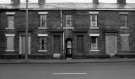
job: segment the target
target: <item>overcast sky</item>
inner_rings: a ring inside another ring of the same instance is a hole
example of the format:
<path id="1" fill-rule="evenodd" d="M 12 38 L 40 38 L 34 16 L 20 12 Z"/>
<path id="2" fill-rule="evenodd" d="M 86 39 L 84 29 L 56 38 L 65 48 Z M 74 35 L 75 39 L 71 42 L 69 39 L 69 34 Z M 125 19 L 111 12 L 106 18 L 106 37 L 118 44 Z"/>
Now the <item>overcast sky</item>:
<path id="1" fill-rule="evenodd" d="M 92 0 L 46 0 L 47 3 L 57 3 L 70 2 L 74 2 L 85 3 L 92 2 Z M 116 3 L 118 1 L 116 0 L 99 0 L 99 2 L 104 3 Z M 10 3 L 12 1 L 10 0 L 0 0 L 0 3 Z M 135 3 L 135 0 L 127 0 L 127 3 Z M 33 3 L 34 1 L 34 3 L 38 1 L 39 0 L 28 0 Z M 25 2 L 25 0 L 21 0 L 21 2 Z"/>

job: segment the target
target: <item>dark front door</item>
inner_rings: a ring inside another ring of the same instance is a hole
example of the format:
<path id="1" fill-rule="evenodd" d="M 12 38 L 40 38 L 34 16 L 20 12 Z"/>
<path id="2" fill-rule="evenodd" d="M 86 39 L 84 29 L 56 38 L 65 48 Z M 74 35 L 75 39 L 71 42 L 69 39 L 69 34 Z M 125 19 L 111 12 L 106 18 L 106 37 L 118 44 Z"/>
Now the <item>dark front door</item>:
<path id="1" fill-rule="evenodd" d="M 54 44 L 53 42 L 54 53 L 61 53 L 62 48 L 61 44 L 62 40 L 61 39 L 61 35 L 54 35 Z"/>
<path id="2" fill-rule="evenodd" d="M 71 40 L 70 38 L 66 40 L 66 57 L 70 57 L 68 58 L 72 57 L 72 38 Z"/>
<path id="3" fill-rule="evenodd" d="M 77 35 L 77 41 L 76 39 L 77 45 L 77 53 L 83 53 L 84 51 L 84 36 L 82 35 Z"/>

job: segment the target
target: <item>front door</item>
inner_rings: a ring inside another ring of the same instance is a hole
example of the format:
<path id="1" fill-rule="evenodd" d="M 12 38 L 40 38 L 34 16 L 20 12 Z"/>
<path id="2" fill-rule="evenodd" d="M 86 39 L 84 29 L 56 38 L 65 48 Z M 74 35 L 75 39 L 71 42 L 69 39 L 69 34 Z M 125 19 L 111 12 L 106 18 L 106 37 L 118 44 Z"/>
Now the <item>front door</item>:
<path id="1" fill-rule="evenodd" d="M 106 33 L 105 38 L 106 48 L 105 46 L 106 50 L 106 54 L 110 56 L 115 56 L 113 55 L 117 54 L 117 33 Z"/>
<path id="2" fill-rule="evenodd" d="M 26 39 L 25 35 L 20 35 L 19 38 L 19 54 L 25 54 L 26 53 L 25 50 L 26 52 L 25 43 L 25 39 Z M 32 53 L 31 52 L 31 38 L 29 34 L 28 41 L 28 54 Z"/>

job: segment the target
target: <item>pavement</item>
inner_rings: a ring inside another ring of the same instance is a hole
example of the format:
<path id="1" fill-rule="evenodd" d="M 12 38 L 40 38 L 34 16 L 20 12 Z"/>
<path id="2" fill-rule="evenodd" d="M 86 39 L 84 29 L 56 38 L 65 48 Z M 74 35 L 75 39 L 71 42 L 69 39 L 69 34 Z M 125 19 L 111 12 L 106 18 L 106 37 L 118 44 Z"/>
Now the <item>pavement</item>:
<path id="1" fill-rule="evenodd" d="M 103 59 L 99 58 L 95 59 L 73 59 L 70 58 L 66 59 L 28 59 L 27 61 L 23 59 L 2 59 L 0 60 L 0 64 L 67 64 L 82 63 L 113 63 L 128 62 L 135 62 L 135 58 L 107 58 Z"/>

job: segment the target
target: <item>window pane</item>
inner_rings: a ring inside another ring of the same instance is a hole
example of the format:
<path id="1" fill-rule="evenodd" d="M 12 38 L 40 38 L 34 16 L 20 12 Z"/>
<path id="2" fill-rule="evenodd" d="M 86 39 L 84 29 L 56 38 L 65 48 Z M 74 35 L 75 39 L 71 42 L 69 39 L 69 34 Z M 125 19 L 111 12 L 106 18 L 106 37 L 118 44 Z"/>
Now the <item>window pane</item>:
<path id="1" fill-rule="evenodd" d="M 91 50 L 97 50 L 98 48 L 98 39 L 97 41 L 98 37 L 92 36 L 91 39 Z"/>
<path id="2" fill-rule="evenodd" d="M 117 3 L 117 0 L 99 0 L 100 3 Z"/>
<path id="3" fill-rule="evenodd" d="M 120 15 L 120 19 L 122 26 L 125 26 L 126 28 L 127 24 L 127 15 Z"/>
<path id="4" fill-rule="evenodd" d="M 47 27 L 47 15 L 40 15 L 40 26 L 43 27 Z"/>
<path id="5" fill-rule="evenodd" d="M 40 50 L 47 50 L 47 38 L 45 37 L 40 37 Z"/>
<path id="6" fill-rule="evenodd" d="M 90 22 L 91 26 L 97 26 L 97 15 L 90 15 Z"/>

